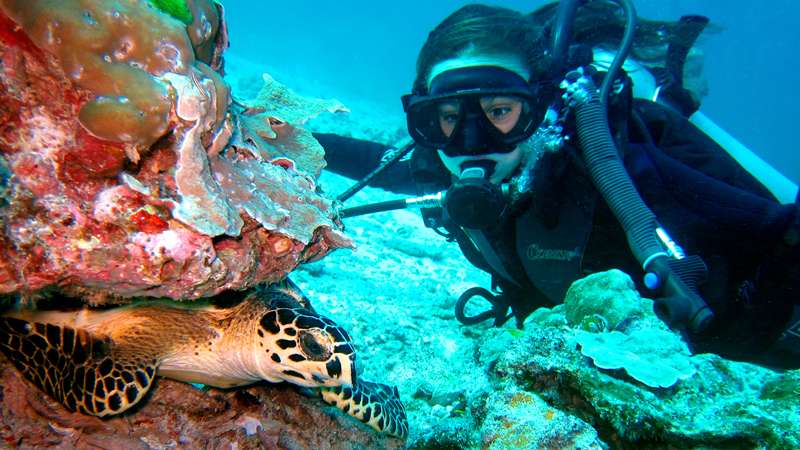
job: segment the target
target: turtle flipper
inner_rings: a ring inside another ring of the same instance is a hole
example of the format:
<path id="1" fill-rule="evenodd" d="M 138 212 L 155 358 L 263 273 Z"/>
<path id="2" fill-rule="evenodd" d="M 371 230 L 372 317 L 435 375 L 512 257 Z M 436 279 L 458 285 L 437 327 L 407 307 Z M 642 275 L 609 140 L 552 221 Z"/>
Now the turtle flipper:
<path id="1" fill-rule="evenodd" d="M 33 322 L 11 317 L 0 317 L 0 349 L 22 373 L 26 378 L 65 406 L 68 410 L 101 417 L 121 413 L 140 401 L 151 386 L 156 372 L 156 360 L 127 361 L 131 358 L 114 358 L 114 344 L 108 337 L 91 335 L 86 330 L 45 323 Z"/>
<path id="2" fill-rule="evenodd" d="M 376 430 L 405 440 L 408 435 L 408 423 L 404 407 L 400 400 L 397 388 L 383 384 L 363 380 L 359 380 L 353 387 L 340 386 L 331 388 L 321 388 L 320 392 L 323 399 L 326 403 L 333 405 Z"/>

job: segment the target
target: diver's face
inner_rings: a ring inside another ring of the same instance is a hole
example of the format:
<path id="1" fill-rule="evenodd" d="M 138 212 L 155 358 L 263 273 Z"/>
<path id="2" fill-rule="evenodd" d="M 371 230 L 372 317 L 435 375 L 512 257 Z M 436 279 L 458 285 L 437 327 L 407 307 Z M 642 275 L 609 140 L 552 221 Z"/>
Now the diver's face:
<path id="1" fill-rule="evenodd" d="M 511 151 L 493 152 L 489 151 L 479 155 L 465 155 L 449 156 L 440 149 L 437 153 L 447 169 L 456 176 L 460 176 L 463 163 L 471 161 L 489 160 L 495 162 L 495 167 L 489 179 L 493 183 L 499 184 L 510 177 L 521 163 L 524 153 L 520 144 Z M 479 98 L 480 109 L 488 122 L 502 133 L 507 133 L 512 130 L 519 121 L 523 108 L 523 103 L 517 98 L 512 96 L 488 95 Z M 458 123 L 461 106 L 457 101 L 443 102 L 438 105 L 438 113 L 439 125 L 443 134 L 449 138 L 454 132 Z M 433 68 L 429 82 L 441 71 L 473 66 L 487 66 L 487 56 L 477 58 L 459 58 L 444 61 Z M 488 58 L 492 65 L 516 72 L 524 78 L 528 77 L 521 62 L 517 58 L 499 57 L 495 59 Z"/>

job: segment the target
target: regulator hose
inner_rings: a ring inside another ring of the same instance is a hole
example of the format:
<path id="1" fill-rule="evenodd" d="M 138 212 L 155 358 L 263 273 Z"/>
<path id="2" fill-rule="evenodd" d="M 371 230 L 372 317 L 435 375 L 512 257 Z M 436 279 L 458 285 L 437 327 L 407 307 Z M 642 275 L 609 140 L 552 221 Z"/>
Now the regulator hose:
<path id="1" fill-rule="evenodd" d="M 626 232 L 635 257 L 641 262 L 651 255 L 663 251 L 655 233 L 657 226 L 656 217 L 640 197 L 618 155 L 618 151 L 611 135 L 607 119 L 606 110 L 593 86 L 587 86 L 587 100 L 577 104 L 575 109 L 577 133 L 580 146 L 583 150 L 583 157 L 595 185 L 611 208 Z M 583 77 L 585 83 L 592 83 L 588 77 Z"/>
<path id="2" fill-rule="evenodd" d="M 656 300 L 656 312 L 672 325 L 683 326 L 696 333 L 706 329 L 713 318 L 712 312 L 697 292 L 697 284 L 702 282 L 707 270 L 700 257 L 686 257 L 660 226 L 655 216 L 641 198 L 623 164 L 609 128 L 606 105 L 614 82 L 632 47 L 637 21 L 636 11 L 631 0 L 611 0 L 622 8 L 625 16 L 625 31 L 619 48 L 604 78 L 599 92 L 591 78 L 584 75 L 582 70 L 569 73 L 561 86 L 567 90 L 568 103 L 575 109 L 578 139 L 583 156 L 593 182 L 624 229 L 631 250 L 645 271 L 645 285 L 660 297 Z M 559 5 L 551 40 L 552 69 L 556 72 L 563 68 L 570 43 L 574 19 L 581 0 L 562 0 Z"/>
<path id="3" fill-rule="evenodd" d="M 336 200 L 340 202 L 344 202 L 368 185 L 375 177 L 397 162 L 414 149 L 416 143 L 412 140 L 394 152 L 377 167 L 375 169 L 345 191 L 337 196 Z"/>
<path id="4" fill-rule="evenodd" d="M 665 251 L 657 232 L 660 227 L 653 212 L 645 205 L 624 166 L 610 132 L 605 107 L 591 78 L 583 75 L 572 84 L 579 87 L 573 91 L 578 139 L 591 179 L 624 229 L 632 252 L 647 273 L 651 281 L 649 287 L 663 296 L 657 302 L 657 311 L 673 325 L 688 326 L 689 330 L 696 333 L 706 328 L 714 316 L 705 302 L 696 291 L 696 285 L 704 275 L 705 266 L 699 258 L 674 259 Z"/>
<path id="5" fill-rule="evenodd" d="M 405 199 L 396 199 L 387 201 L 374 203 L 347 208 L 341 210 L 339 215 L 341 219 L 352 217 L 375 213 L 404 209 L 407 207 L 407 203 Z"/>
<path id="6" fill-rule="evenodd" d="M 572 36 L 572 31 L 578 6 L 581 0 L 560 0 L 556 15 L 555 24 L 552 31 L 550 48 L 551 54 L 551 72 L 560 76 L 568 57 L 568 51 Z"/>
<path id="7" fill-rule="evenodd" d="M 610 90 L 617 75 L 629 53 L 632 46 L 636 28 L 637 20 L 637 15 L 633 4 L 631 0 L 612 0 L 622 8 L 625 16 L 625 29 L 623 37 L 617 52 L 609 67 L 600 89 L 600 101 L 606 106 Z"/>

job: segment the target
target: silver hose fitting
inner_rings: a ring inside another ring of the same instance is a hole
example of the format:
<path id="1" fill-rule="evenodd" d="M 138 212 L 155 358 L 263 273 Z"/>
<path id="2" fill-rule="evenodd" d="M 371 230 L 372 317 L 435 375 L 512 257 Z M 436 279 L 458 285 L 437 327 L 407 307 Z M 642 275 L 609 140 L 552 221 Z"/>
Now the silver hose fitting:
<path id="1" fill-rule="evenodd" d="M 586 74 L 583 67 L 580 67 L 568 73 L 567 73 L 564 80 L 560 83 L 559 87 L 565 91 L 562 97 L 569 107 L 574 107 L 588 103 L 597 97 L 597 89 L 591 77 Z"/>

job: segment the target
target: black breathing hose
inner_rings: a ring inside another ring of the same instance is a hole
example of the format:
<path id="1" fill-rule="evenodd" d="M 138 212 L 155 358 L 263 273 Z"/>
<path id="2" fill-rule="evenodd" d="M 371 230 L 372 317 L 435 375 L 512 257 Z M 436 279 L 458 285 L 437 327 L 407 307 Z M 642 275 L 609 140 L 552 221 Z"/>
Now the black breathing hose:
<path id="1" fill-rule="evenodd" d="M 609 67 L 600 89 L 600 100 L 604 106 L 607 104 L 608 97 L 614 81 L 625 60 L 629 54 L 633 43 L 637 22 L 637 15 L 633 4 L 631 0 L 612 0 L 622 8 L 625 15 L 625 31 L 619 48 Z"/>
<path id="2" fill-rule="evenodd" d="M 637 259 L 643 261 L 642 255 L 649 255 L 662 249 L 654 240 L 656 219 L 652 212 L 644 205 L 627 173 L 619 160 L 617 150 L 610 133 L 605 105 L 610 89 L 632 46 L 636 22 L 636 12 L 630 0 L 613 0 L 624 10 L 626 17 L 626 28 L 620 47 L 605 76 L 599 96 L 592 88 L 591 99 L 577 107 L 578 131 L 581 147 L 585 149 L 584 156 L 598 190 L 603 194 L 607 201 L 624 205 L 631 201 L 634 206 L 630 211 L 623 207 L 617 217 L 632 239 L 631 244 Z M 562 0 L 557 11 L 556 27 L 553 32 L 552 49 L 554 64 L 563 66 L 571 37 L 573 24 L 579 0 Z"/>
<path id="3" fill-rule="evenodd" d="M 585 91 L 589 98 L 578 103 L 575 109 L 578 139 L 593 182 L 624 229 L 632 251 L 645 270 L 656 276 L 664 297 L 657 302 L 658 311 L 672 324 L 687 325 L 691 331 L 696 333 L 705 329 L 713 318 L 712 312 L 696 291 L 696 284 L 702 280 L 700 275 L 705 267 L 695 258 L 687 258 L 684 263 L 672 260 L 664 250 L 656 231 L 659 226 L 655 216 L 639 195 L 620 158 L 609 129 L 606 110 L 591 80 L 587 76 L 586 81 L 589 85 Z"/>
<path id="4" fill-rule="evenodd" d="M 613 0 L 622 7 L 626 15 L 626 28 L 620 48 L 608 70 L 599 93 L 590 77 L 584 77 L 582 93 L 575 106 L 575 111 L 578 141 L 593 182 L 624 229 L 631 249 L 634 255 L 651 277 L 651 288 L 661 293 L 662 297 L 656 303 L 656 308 L 671 324 L 685 326 L 695 333 L 703 331 L 713 319 L 713 314 L 696 289 L 705 273 L 705 266 L 697 256 L 674 260 L 664 249 L 665 242 L 658 236 L 657 231 L 660 227 L 653 212 L 644 203 L 625 168 L 611 134 L 608 122 L 606 105 L 609 93 L 615 79 L 630 51 L 636 26 L 636 13 L 630 0 Z"/>
<path id="5" fill-rule="evenodd" d="M 552 31 L 551 52 L 551 67 L 552 73 L 561 76 L 567 59 L 569 46 L 571 39 L 573 26 L 577 9 L 581 0 L 562 0 L 559 3 L 556 15 L 555 24 Z"/>
<path id="6" fill-rule="evenodd" d="M 620 159 L 607 123 L 606 109 L 600 101 L 598 93 L 594 90 L 589 90 L 590 99 L 576 107 L 576 121 L 580 146 L 583 150 L 584 159 L 594 183 L 627 233 L 629 242 L 635 257 L 641 262 L 651 255 L 663 251 L 655 232 L 658 225 L 655 216 L 645 204 L 639 195 Z"/>
<path id="7" fill-rule="evenodd" d="M 407 207 L 407 203 L 405 199 L 395 199 L 397 200 L 392 200 L 374 203 L 347 208 L 342 209 L 339 214 L 341 219 L 374 213 L 404 209 Z"/>

